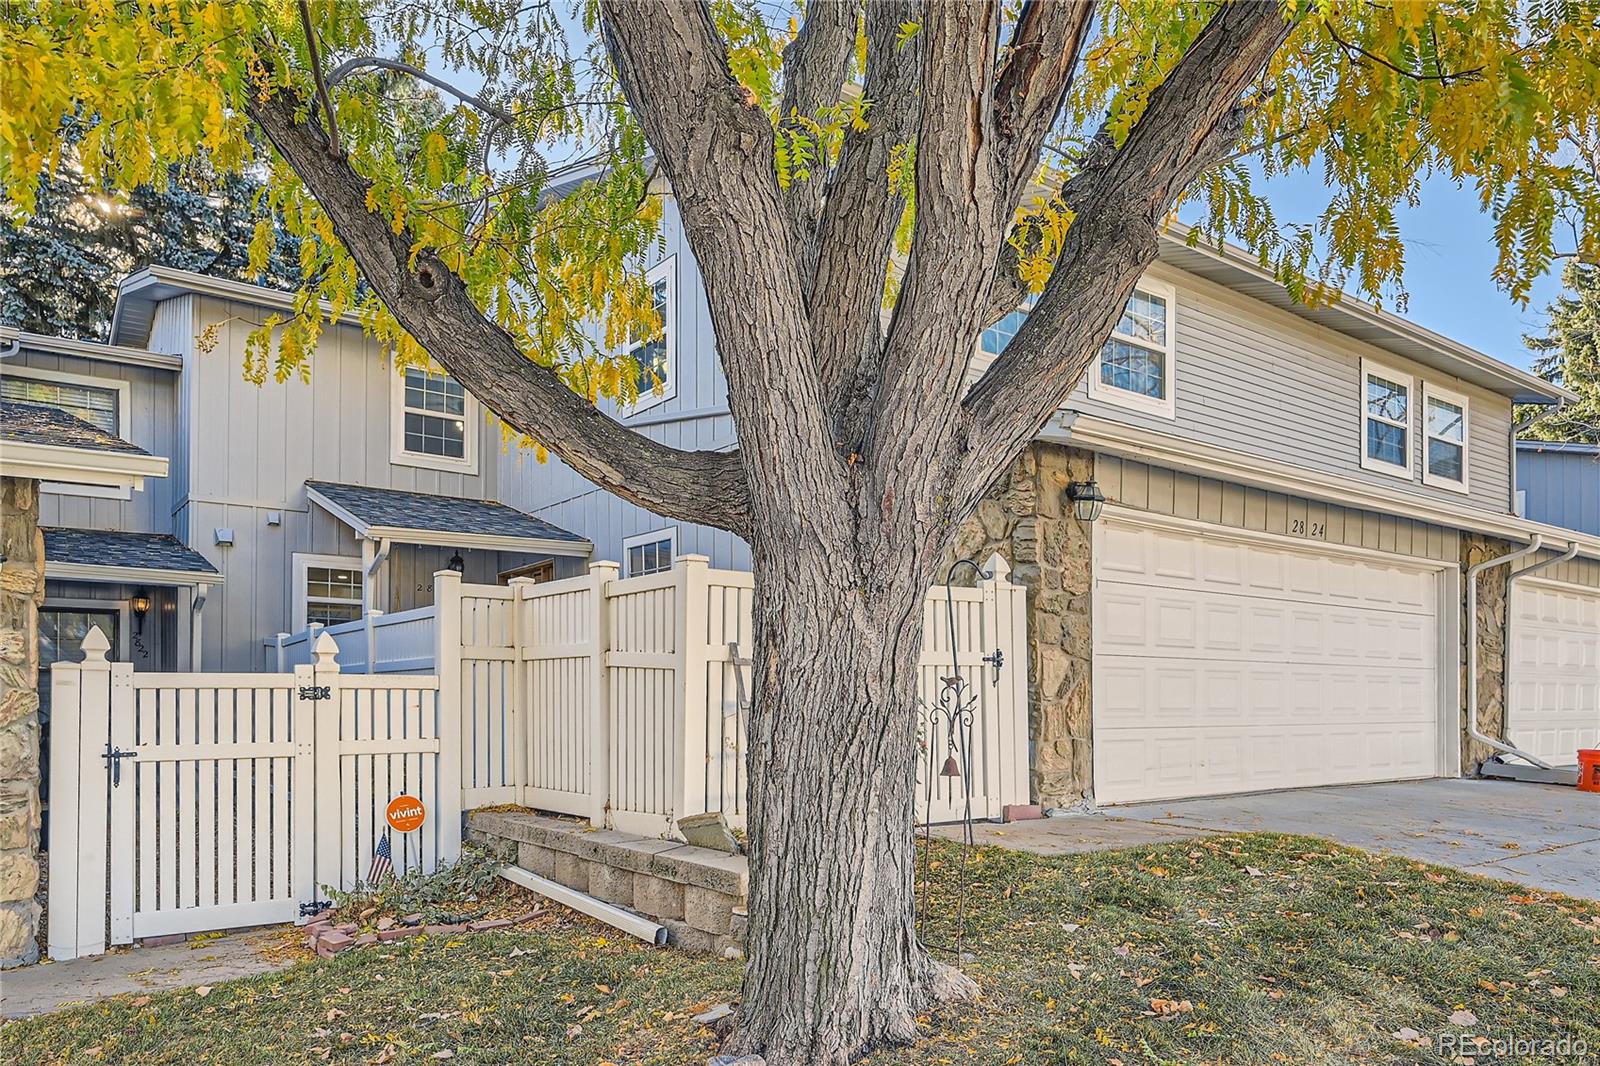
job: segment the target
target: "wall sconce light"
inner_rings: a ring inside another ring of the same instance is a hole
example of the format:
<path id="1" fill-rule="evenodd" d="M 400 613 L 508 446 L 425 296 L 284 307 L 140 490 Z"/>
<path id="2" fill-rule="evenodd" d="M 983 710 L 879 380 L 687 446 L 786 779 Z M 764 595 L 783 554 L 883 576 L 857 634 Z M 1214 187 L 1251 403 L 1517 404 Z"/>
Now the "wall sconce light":
<path id="1" fill-rule="evenodd" d="M 1084 482 L 1072 482 L 1067 487 L 1066 496 L 1072 503 L 1075 516 L 1082 521 L 1092 523 L 1101 515 L 1106 499 L 1095 481 L 1091 480 Z"/>
<path id="2" fill-rule="evenodd" d="M 464 561 L 459 551 L 456 551 L 447 562 L 447 568 L 459 574 L 464 572 Z"/>
<path id="3" fill-rule="evenodd" d="M 148 594 L 141 590 L 130 598 L 129 605 L 135 620 L 136 630 L 142 633 L 143 621 L 151 606 L 151 600 Z"/>

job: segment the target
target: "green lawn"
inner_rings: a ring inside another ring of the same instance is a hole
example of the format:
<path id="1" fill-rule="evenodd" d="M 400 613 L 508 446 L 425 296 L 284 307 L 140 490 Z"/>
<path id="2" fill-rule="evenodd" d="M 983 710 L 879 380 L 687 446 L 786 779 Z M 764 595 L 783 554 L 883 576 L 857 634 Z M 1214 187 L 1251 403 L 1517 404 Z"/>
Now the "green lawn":
<path id="1" fill-rule="evenodd" d="M 981 1002 L 931 1018 L 917 1047 L 876 1053 L 872 1064 L 1155 1063 L 1439 1062 L 1437 1055 L 1390 1034 L 1468 1032 L 1500 1040 L 1584 1040 L 1590 1057 L 1552 1058 L 1533 1048 L 1494 1062 L 1600 1062 L 1600 904 L 1534 895 L 1514 886 L 1299 837 L 1247 834 L 1118 852 L 1048 859 L 992 848 L 975 855 L 969 970 L 985 989 Z M 548 920 L 526 931 L 400 942 L 217 987 L 203 998 L 192 991 L 120 999 L 0 1029 L 0 1063 L 148 1063 L 413 1062 L 569 1064 L 704 1062 L 715 1042 L 691 1014 L 737 993 L 738 967 L 720 960 L 655 950 L 576 919 Z M 938 873 L 952 884 L 956 851 L 940 843 Z"/>

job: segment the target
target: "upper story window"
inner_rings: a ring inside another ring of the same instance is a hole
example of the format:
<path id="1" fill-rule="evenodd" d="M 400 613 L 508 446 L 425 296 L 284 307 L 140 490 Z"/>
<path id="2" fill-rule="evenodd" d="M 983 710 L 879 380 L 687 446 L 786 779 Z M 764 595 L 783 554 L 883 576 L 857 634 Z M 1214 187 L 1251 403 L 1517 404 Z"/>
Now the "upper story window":
<path id="1" fill-rule="evenodd" d="M 405 367 L 397 377 L 394 398 L 392 459 L 396 464 L 475 473 L 477 465 L 476 401 L 447 373 L 419 367 Z"/>
<path id="2" fill-rule="evenodd" d="M 670 256 L 647 273 L 646 282 L 651 292 L 655 311 L 659 315 L 662 327 L 660 332 L 634 341 L 628 348 L 628 353 L 637 363 L 637 399 L 629 413 L 636 413 L 675 397 L 677 369 L 675 359 L 677 327 L 676 305 L 676 256 Z"/>
<path id="3" fill-rule="evenodd" d="M 634 577 L 666 571 L 672 568 L 676 552 L 676 527 L 627 537 L 624 541 L 625 577 Z"/>
<path id="4" fill-rule="evenodd" d="M 1370 360 L 1362 360 L 1362 467 L 1410 479 L 1412 470 L 1411 459 L 1413 450 L 1410 436 L 1413 378 Z"/>
<path id="5" fill-rule="evenodd" d="M 1088 394 L 1095 399 L 1168 418 L 1175 417 L 1174 392 L 1174 344 L 1173 311 L 1176 296 L 1172 286 L 1144 280 L 1136 288 L 1088 378 Z M 1032 306 L 1032 302 L 1009 314 L 984 331 L 980 340 L 980 359 L 987 361 L 1003 353 L 1018 331 Z"/>
<path id="6" fill-rule="evenodd" d="M 1098 364 L 1092 371 L 1088 386 L 1090 396 L 1106 402 L 1171 418 L 1175 417 L 1174 392 L 1174 334 L 1172 318 L 1175 295 L 1172 286 L 1142 281 L 1129 299 L 1122 316 L 1101 352 Z"/>
<path id="7" fill-rule="evenodd" d="M 1423 475 L 1424 483 L 1463 492 L 1468 491 L 1467 464 L 1468 442 L 1468 400 L 1465 396 L 1426 382 L 1424 388 L 1425 465 Z"/>
<path id="8" fill-rule="evenodd" d="M 0 396 L 7 400 L 31 402 L 56 407 L 106 432 L 126 440 L 129 435 L 129 384 L 125 382 L 18 366 L 7 365 L 0 377 Z M 126 487 L 97 486 L 46 482 L 40 487 L 45 491 L 73 495 L 123 499 L 132 498 Z"/>

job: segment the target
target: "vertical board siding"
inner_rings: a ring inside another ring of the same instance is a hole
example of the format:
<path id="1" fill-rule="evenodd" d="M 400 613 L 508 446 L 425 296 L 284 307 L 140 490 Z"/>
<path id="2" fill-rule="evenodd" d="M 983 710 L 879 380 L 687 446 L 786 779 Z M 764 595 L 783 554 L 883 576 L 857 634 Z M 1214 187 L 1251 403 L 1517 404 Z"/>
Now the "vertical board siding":
<path id="1" fill-rule="evenodd" d="M 1519 444 L 1517 451 L 1517 488 L 1525 494 L 1525 514 L 1529 519 L 1600 536 L 1600 450 L 1578 446 L 1529 441 Z"/>
<path id="2" fill-rule="evenodd" d="M 1203 520 L 1229 527 L 1398 553 L 1441 562 L 1459 561 L 1458 532 L 1405 518 L 1339 506 L 1202 477 L 1195 477 L 1196 511 Z M 1096 456 L 1095 475 L 1109 502 L 1173 517 L 1192 517 L 1170 492 L 1151 492 L 1151 485 L 1172 485 L 1174 473 L 1136 460 L 1100 454 Z"/>

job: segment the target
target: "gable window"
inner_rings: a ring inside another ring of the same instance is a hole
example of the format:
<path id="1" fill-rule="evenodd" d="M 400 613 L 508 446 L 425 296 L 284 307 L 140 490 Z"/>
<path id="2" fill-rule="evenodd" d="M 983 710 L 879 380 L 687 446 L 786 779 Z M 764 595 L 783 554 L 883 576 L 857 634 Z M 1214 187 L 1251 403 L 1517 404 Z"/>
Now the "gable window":
<path id="1" fill-rule="evenodd" d="M 447 373 L 423 367 L 405 367 L 396 378 L 392 459 L 396 464 L 475 473 L 477 464 L 475 421 L 477 409 L 476 401 Z"/>
<path id="2" fill-rule="evenodd" d="M 625 577 L 634 577 L 667 571 L 672 568 L 676 552 L 676 527 L 627 537 L 624 541 Z"/>
<path id="3" fill-rule="evenodd" d="M 1423 475 L 1424 483 L 1463 492 L 1467 492 L 1468 402 L 1465 396 L 1425 381 L 1424 392 L 1425 464 Z"/>
<path id="4" fill-rule="evenodd" d="M 1402 477 L 1410 478 L 1412 448 L 1410 434 L 1413 381 L 1412 377 L 1365 359 L 1362 365 L 1362 467 Z"/>
<path id="5" fill-rule="evenodd" d="M 1174 394 L 1174 334 L 1172 318 L 1175 295 L 1172 286 L 1142 281 L 1129 299 L 1122 316 L 1102 350 L 1097 365 L 1091 369 L 1087 392 L 1092 398 L 1169 418 L 1175 417 Z"/>
<path id="6" fill-rule="evenodd" d="M 364 587 L 360 560 L 355 558 L 295 553 L 294 558 L 294 608 L 293 627 L 296 632 L 313 623 L 330 626 L 362 618 L 364 610 Z"/>
<path id="7" fill-rule="evenodd" d="M 646 283 L 652 295 L 653 305 L 661 323 L 661 331 L 633 340 L 627 352 L 637 362 L 637 398 L 629 413 L 638 413 L 676 396 L 676 380 L 675 347 L 677 330 L 676 301 L 676 256 L 671 256 L 646 273 Z"/>
<path id="8" fill-rule="evenodd" d="M 41 404 L 57 408 L 119 438 L 128 439 L 129 384 L 125 382 L 7 365 L 0 379 L 0 396 L 7 400 Z M 100 486 L 45 482 L 41 486 L 43 491 L 71 495 L 130 500 L 132 492 L 126 487 Z"/>

